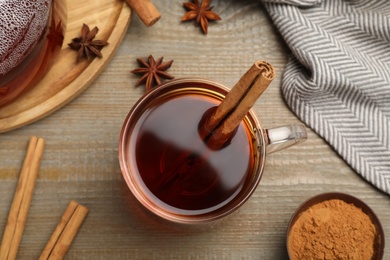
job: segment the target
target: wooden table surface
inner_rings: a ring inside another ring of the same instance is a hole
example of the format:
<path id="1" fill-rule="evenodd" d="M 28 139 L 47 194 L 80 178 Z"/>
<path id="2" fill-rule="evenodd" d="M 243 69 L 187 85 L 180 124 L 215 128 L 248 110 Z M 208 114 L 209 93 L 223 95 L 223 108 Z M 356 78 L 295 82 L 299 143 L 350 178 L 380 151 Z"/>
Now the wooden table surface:
<path id="1" fill-rule="evenodd" d="M 175 61 L 168 71 L 177 78 L 195 76 L 212 79 L 228 86 L 233 86 L 243 73 L 258 59 L 267 60 L 275 66 L 278 75 L 271 85 L 257 102 L 254 108 L 265 128 L 301 121 L 287 108 L 281 95 L 281 76 L 290 52 L 273 25 L 264 8 L 259 2 L 251 0 L 213 0 L 216 12 L 222 16 L 222 21 L 210 24 L 208 35 L 203 35 L 193 22 L 180 23 L 180 18 L 185 12 L 180 1 L 153 1 L 163 16 L 158 23 L 147 29 L 134 14 L 124 40 L 108 66 L 92 85 L 76 99 L 55 113 L 35 123 L 0 135 L 0 235 L 2 235 L 30 135 L 46 138 L 46 146 L 26 225 L 17 259 L 37 259 L 71 199 L 75 200 L 89 208 L 89 214 L 67 254 L 66 259 L 288 259 L 285 242 L 287 224 L 295 208 L 311 196 L 324 192 L 336 191 L 348 193 L 364 200 L 377 214 L 382 223 L 386 236 L 390 234 L 390 198 L 366 182 L 343 161 L 322 138 L 308 128 L 309 139 L 305 143 L 268 156 L 265 171 L 260 184 L 251 198 L 235 215 L 219 225 L 206 231 L 173 230 L 146 220 L 144 214 L 133 200 L 122 177 L 118 161 L 118 140 L 123 121 L 131 107 L 145 91 L 143 87 L 134 88 L 137 77 L 128 72 L 137 67 L 136 58 L 146 58 L 149 54 Z M 385 251 L 385 259 L 390 257 L 390 246 Z"/>

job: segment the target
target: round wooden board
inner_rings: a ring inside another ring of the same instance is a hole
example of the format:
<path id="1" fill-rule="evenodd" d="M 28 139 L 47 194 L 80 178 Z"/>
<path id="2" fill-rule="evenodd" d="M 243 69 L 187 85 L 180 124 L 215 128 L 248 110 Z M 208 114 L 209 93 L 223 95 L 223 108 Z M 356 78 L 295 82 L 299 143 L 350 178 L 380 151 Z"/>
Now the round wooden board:
<path id="1" fill-rule="evenodd" d="M 9 131 L 31 123 L 40 119 L 50 114 L 63 106 L 84 91 L 96 78 L 101 73 L 105 66 L 109 62 L 115 51 L 121 43 L 130 22 L 131 11 L 125 1 L 119 0 L 88 0 L 84 1 L 76 0 L 57 0 L 56 6 L 60 8 L 61 18 L 65 30 L 63 46 L 53 65 L 44 78 L 32 89 L 7 105 L 0 108 L 0 133 Z M 74 38 L 80 36 L 80 30 L 83 23 L 87 24 L 92 29 L 95 25 L 100 29 L 95 39 L 105 39 L 110 43 L 101 50 L 103 58 L 96 58 L 92 61 L 83 61 L 76 63 L 77 52 L 70 49 L 67 45 Z"/>

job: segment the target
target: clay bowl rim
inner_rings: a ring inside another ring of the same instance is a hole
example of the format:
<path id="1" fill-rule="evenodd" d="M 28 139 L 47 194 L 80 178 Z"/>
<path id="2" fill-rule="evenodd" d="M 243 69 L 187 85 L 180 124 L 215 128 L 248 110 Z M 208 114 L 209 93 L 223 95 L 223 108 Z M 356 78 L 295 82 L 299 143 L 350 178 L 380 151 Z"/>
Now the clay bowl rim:
<path id="1" fill-rule="evenodd" d="M 360 199 L 351 195 L 345 193 L 335 192 L 329 192 L 325 193 L 318 194 L 310 198 L 305 201 L 296 209 L 292 215 L 288 224 L 286 240 L 286 245 L 289 258 L 291 259 L 290 255 L 290 251 L 288 245 L 290 232 L 294 223 L 295 223 L 300 216 L 302 212 L 303 212 L 312 206 L 321 202 L 333 199 L 338 199 L 355 206 L 361 209 L 364 213 L 368 215 L 376 228 L 375 249 L 374 247 L 375 253 L 373 259 L 378 260 L 382 259 L 384 254 L 385 242 L 385 238 L 383 228 L 380 221 L 374 211 L 364 202 Z"/>

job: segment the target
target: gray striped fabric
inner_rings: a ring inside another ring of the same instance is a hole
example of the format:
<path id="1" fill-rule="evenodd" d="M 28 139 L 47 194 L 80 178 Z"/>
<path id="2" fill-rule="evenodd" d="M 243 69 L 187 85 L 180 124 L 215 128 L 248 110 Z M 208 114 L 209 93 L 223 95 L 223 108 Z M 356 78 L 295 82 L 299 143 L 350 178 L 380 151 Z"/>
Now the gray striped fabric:
<path id="1" fill-rule="evenodd" d="M 329 0 L 315 1 L 291 0 L 287 1 L 277 0 L 263 1 L 273 21 L 294 55 L 290 59 L 283 74 L 282 85 L 282 92 L 286 102 L 293 112 L 327 141 L 356 172 L 379 189 L 390 194 L 390 0 Z"/>

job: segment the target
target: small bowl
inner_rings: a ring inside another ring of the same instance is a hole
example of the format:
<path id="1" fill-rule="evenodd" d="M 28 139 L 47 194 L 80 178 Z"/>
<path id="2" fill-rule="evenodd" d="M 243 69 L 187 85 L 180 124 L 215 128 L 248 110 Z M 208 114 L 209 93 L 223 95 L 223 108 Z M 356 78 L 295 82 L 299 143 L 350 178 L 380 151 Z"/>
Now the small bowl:
<path id="1" fill-rule="evenodd" d="M 287 232 L 286 244 L 289 257 L 291 259 L 291 254 L 289 246 L 289 239 L 291 230 L 296 221 L 298 220 L 302 213 L 311 207 L 319 203 L 329 200 L 336 199 L 341 200 L 349 204 L 352 204 L 358 208 L 360 208 L 363 212 L 369 216 L 376 229 L 376 236 L 374 242 L 374 255 L 373 260 L 379 260 L 383 258 L 385 244 L 385 240 L 384 233 L 382 226 L 378 218 L 371 208 L 366 204 L 362 201 L 357 198 L 347 194 L 334 192 L 329 193 L 325 193 L 317 195 L 309 199 L 299 206 L 296 210 L 292 216 L 288 225 Z"/>

